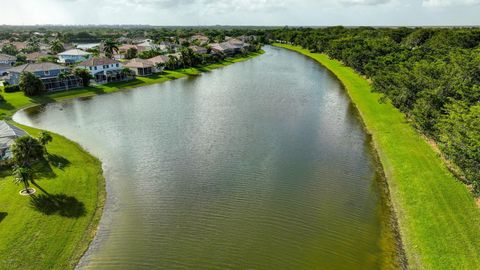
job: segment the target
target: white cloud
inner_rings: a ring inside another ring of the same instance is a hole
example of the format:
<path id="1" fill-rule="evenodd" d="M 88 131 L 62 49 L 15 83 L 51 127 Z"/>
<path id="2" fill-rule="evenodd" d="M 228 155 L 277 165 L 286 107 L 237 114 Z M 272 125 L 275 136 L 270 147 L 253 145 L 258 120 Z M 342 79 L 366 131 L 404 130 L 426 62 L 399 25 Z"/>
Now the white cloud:
<path id="1" fill-rule="evenodd" d="M 390 0 L 341 0 L 340 2 L 345 5 L 362 5 L 371 6 L 383 4 L 390 2 Z"/>
<path id="2" fill-rule="evenodd" d="M 469 6 L 480 5 L 480 0 L 423 0 L 423 6 L 428 7 L 446 7 L 465 6 Z"/>

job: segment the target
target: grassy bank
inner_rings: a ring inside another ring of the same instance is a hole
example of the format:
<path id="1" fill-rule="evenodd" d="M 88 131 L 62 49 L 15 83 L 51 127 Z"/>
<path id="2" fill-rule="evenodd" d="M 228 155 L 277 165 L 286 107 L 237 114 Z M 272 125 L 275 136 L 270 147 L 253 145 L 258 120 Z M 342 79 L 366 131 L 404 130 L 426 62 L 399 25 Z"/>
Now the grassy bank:
<path id="1" fill-rule="evenodd" d="M 480 212 L 475 203 L 474 199 L 466 187 L 454 178 L 436 152 L 409 124 L 402 113 L 388 103 L 379 103 L 380 94 L 371 92 L 371 85 L 362 77 L 350 68 L 337 61 L 329 59 L 326 55 L 314 53 L 296 46 L 281 44 L 274 45 L 298 52 L 314 59 L 330 70 L 341 80 L 361 115 L 367 130 L 371 134 L 385 172 L 390 191 L 392 204 L 396 213 L 405 250 L 410 268 L 415 269 L 477 269 L 480 264 Z"/>
<path id="2" fill-rule="evenodd" d="M 48 145 L 49 161 L 37 166 L 37 179 L 32 187 L 37 190 L 35 197 L 20 196 L 18 192 L 23 187 L 15 185 L 9 169 L 0 168 L 0 246 L 0 269 L 73 269 L 93 238 L 100 219 L 106 195 L 101 163 L 75 143 L 59 135 L 53 134 L 53 142 Z M 260 52 L 199 68 L 182 69 L 148 77 L 139 77 L 133 81 L 110 84 L 49 94 L 32 98 L 26 97 L 21 93 L 1 93 L 7 102 L 0 102 L 0 118 L 9 118 L 17 110 L 28 106 L 72 98 L 89 96 L 114 92 L 124 89 L 162 82 L 204 72 L 249 59 L 264 52 Z M 30 135 L 37 136 L 41 130 L 22 126 Z"/>
<path id="3" fill-rule="evenodd" d="M 191 75 L 195 75 L 238 62 L 244 61 L 257 56 L 263 53 L 263 51 L 256 53 L 252 53 L 244 57 L 228 58 L 221 62 L 197 68 L 193 68 L 181 69 L 173 71 L 166 71 L 162 74 L 158 74 L 146 77 L 138 77 L 133 80 L 125 82 L 112 83 L 84 88 L 52 93 L 34 97 L 26 97 L 22 92 L 10 93 L 1 93 L 6 102 L 0 102 L 0 118 L 7 118 L 11 116 L 19 109 L 37 104 L 42 104 L 56 101 L 64 99 L 69 99 L 79 97 L 83 97 L 108 93 L 115 92 L 122 89 L 131 88 L 158 83 Z"/>
<path id="4" fill-rule="evenodd" d="M 52 134 L 53 140 L 47 147 L 50 154 L 50 162 L 44 162 L 37 167 L 37 179 L 32 187 L 37 190 L 35 197 L 20 196 L 18 192 L 22 189 L 22 185 L 15 185 L 8 169 L 0 170 L 0 269 L 73 269 L 76 263 L 87 248 L 94 235 L 100 218 L 105 197 L 104 181 L 100 162 L 76 144 L 59 135 Z M 29 127 L 23 127 L 30 135 L 37 136 L 40 131 Z"/>

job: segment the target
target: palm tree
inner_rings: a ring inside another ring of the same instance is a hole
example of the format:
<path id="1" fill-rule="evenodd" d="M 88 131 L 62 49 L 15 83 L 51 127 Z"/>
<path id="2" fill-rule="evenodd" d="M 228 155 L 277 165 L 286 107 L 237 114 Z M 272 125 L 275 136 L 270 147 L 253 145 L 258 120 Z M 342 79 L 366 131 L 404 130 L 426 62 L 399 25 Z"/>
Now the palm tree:
<path id="1" fill-rule="evenodd" d="M 23 184 L 25 188 L 25 189 L 21 191 L 27 193 L 25 194 L 30 194 L 31 190 L 29 187 L 30 182 L 32 182 L 34 178 L 33 170 L 28 166 L 15 166 L 13 172 L 13 174 L 15 178 L 15 180 L 14 180 L 16 184 Z"/>
<path id="2" fill-rule="evenodd" d="M 18 166 L 24 167 L 26 166 L 30 166 L 36 161 L 42 158 L 44 153 L 44 147 L 40 144 L 38 140 L 32 137 L 28 136 L 24 136 L 16 139 L 14 144 L 11 149 L 12 154 L 14 163 Z"/>
<path id="3" fill-rule="evenodd" d="M 54 39 L 56 40 L 52 40 L 50 44 L 50 49 L 53 54 L 57 54 L 63 51 L 64 51 L 64 47 L 62 42 L 58 39 Z"/>
<path id="4" fill-rule="evenodd" d="M 108 58 L 112 58 L 114 53 L 119 51 L 119 50 L 118 46 L 116 42 L 110 39 L 108 39 L 103 42 L 103 51 Z"/>

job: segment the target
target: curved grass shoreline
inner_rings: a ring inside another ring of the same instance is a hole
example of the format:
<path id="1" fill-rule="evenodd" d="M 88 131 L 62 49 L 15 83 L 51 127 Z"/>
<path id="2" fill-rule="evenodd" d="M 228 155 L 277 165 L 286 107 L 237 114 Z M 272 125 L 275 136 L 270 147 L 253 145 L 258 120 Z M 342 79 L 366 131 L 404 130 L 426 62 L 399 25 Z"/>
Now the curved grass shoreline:
<path id="1" fill-rule="evenodd" d="M 52 162 L 37 165 L 37 178 L 33 186 L 37 191 L 34 198 L 21 196 L 17 193 L 22 187 L 13 184 L 13 178 L 7 169 L 0 170 L 1 177 L 0 188 L 2 195 L 0 199 L 0 212 L 4 213 L 0 221 L 0 269 L 73 269 L 88 247 L 96 232 L 103 208 L 106 195 L 104 179 L 100 161 L 86 151 L 79 145 L 57 134 L 51 133 L 53 140 L 47 147 L 48 151 L 52 155 Z M 37 136 L 41 130 L 25 126 L 18 125 L 33 136 Z M 58 163 L 65 164 L 58 167 Z"/>
<path id="2" fill-rule="evenodd" d="M 0 269 L 73 269 L 87 250 L 96 233 L 106 198 L 105 181 L 100 161 L 77 144 L 58 134 L 52 133 L 53 140 L 47 147 L 50 154 L 55 155 L 58 160 L 66 165 L 55 167 L 56 161 L 40 165 L 38 178 L 35 185 L 37 200 L 41 203 L 33 204 L 28 197 L 21 196 L 17 193 L 21 188 L 13 183 L 13 177 L 8 169 L 0 168 L 0 223 Z M 24 108 L 69 99 L 98 95 L 162 82 L 205 72 L 249 59 L 265 53 L 261 51 L 243 57 L 231 58 L 221 62 L 201 67 L 168 71 L 164 74 L 138 78 L 132 81 L 109 84 L 43 95 L 38 97 L 25 97 L 22 92 L 12 93 L 1 93 L 7 102 L 0 102 L 0 118 L 8 119 L 17 111 Z M 18 124 L 16 124 L 33 136 L 37 136 L 42 130 Z"/>
<path id="3" fill-rule="evenodd" d="M 282 44 L 273 45 L 295 51 L 315 60 L 335 74 L 345 87 L 352 101 L 357 108 L 367 130 L 370 134 L 384 170 L 394 211 L 396 215 L 404 249 L 407 257 L 409 269 L 477 269 L 480 262 L 480 211 L 476 205 L 473 197 L 466 187 L 451 174 L 439 155 L 407 122 L 404 115 L 389 103 L 379 103 L 380 93 L 371 93 L 371 84 L 352 69 L 323 54 L 314 53 L 297 46 Z"/>

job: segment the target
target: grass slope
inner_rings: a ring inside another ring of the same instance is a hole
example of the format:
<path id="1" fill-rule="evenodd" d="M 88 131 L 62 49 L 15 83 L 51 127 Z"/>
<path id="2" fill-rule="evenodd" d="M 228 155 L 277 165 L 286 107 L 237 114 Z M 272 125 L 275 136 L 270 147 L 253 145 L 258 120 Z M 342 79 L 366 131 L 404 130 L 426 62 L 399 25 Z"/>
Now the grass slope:
<path id="1" fill-rule="evenodd" d="M 181 69 L 173 71 L 165 71 L 162 75 L 158 74 L 146 77 L 138 77 L 133 80 L 125 82 L 112 83 L 84 88 L 46 94 L 41 96 L 33 97 L 25 97 L 22 92 L 10 93 L 1 93 L 6 102 L 0 102 L 0 118 L 7 118 L 11 116 L 19 109 L 37 104 L 42 104 L 70 98 L 83 97 L 108 93 L 115 92 L 123 89 L 158 83 L 191 75 L 195 75 L 238 62 L 244 61 L 257 56 L 263 53 L 263 51 L 256 53 L 252 53 L 243 57 L 229 58 L 221 62 L 197 68 L 193 68 Z"/>
<path id="2" fill-rule="evenodd" d="M 385 172 L 390 191 L 392 204 L 396 213 L 410 269 L 478 269 L 480 264 L 480 211 L 477 207 L 472 196 L 465 186 L 454 178 L 436 152 L 409 124 L 402 113 L 388 103 L 379 103 L 380 94 L 371 92 L 371 84 L 353 70 L 338 61 L 330 59 L 324 54 L 311 53 L 307 50 L 295 46 L 280 44 L 274 45 L 292 50 L 313 58 L 335 74 L 344 84 L 353 102 L 359 110 L 367 130 L 371 134 Z"/>
<path id="3" fill-rule="evenodd" d="M 94 235 L 100 218 L 105 197 L 104 181 L 100 162 L 76 144 L 59 135 L 52 134 L 53 140 L 48 146 L 48 151 L 51 155 L 51 162 L 41 164 L 37 167 L 38 171 L 36 185 L 31 186 L 37 190 L 35 197 L 20 196 L 18 192 L 22 189 L 22 185 L 15 185 L 9 171 L 5 169 L 0 171 L 0 269 L 73 269 L 76 263 L 87 248 Z M 37 136 L 40 131 L 36 129 L 21 126 L 32 136 Z M 58 167 L 59 162 L 66 165 Z"/>

